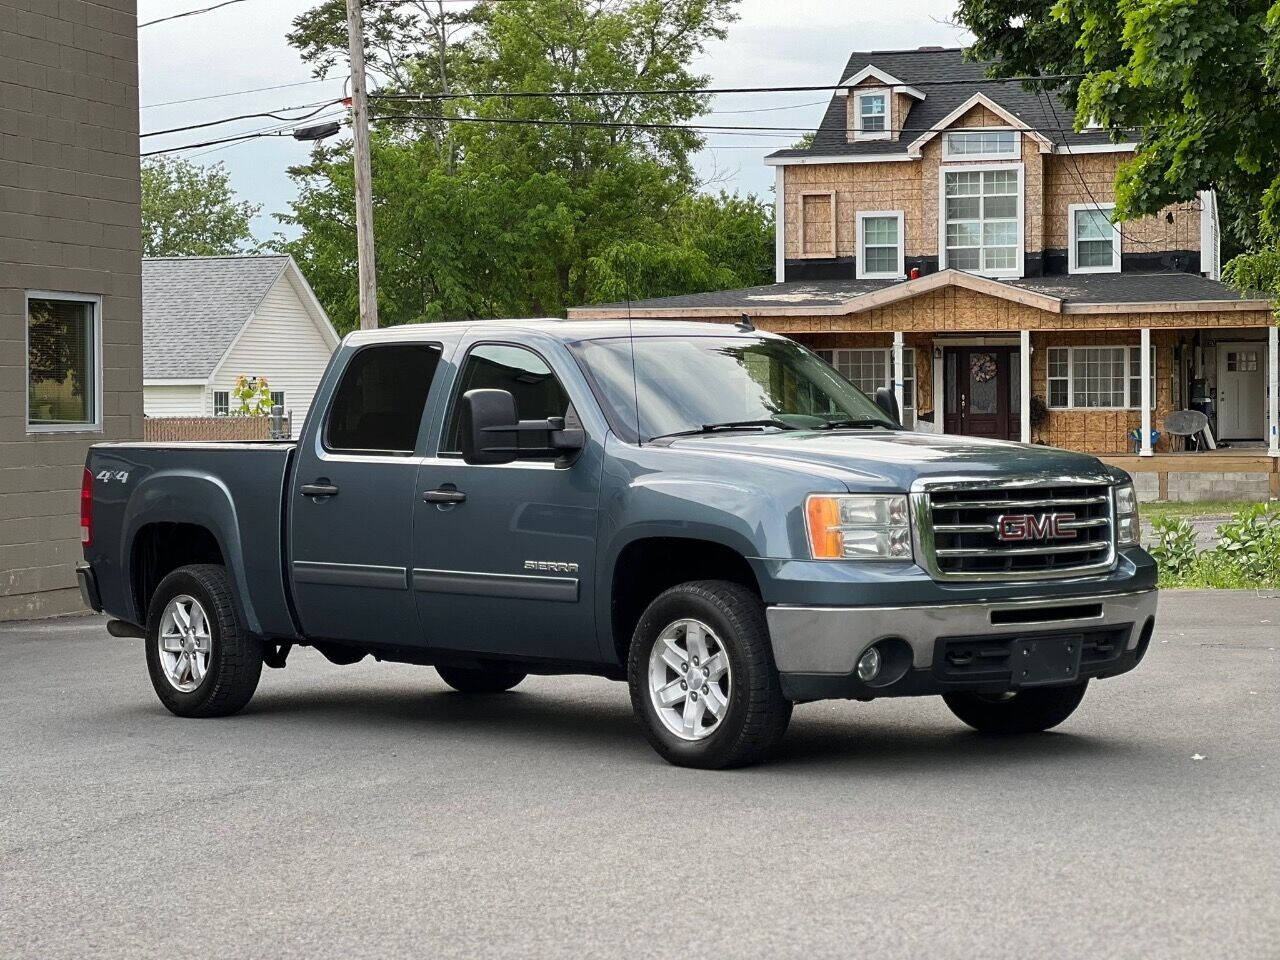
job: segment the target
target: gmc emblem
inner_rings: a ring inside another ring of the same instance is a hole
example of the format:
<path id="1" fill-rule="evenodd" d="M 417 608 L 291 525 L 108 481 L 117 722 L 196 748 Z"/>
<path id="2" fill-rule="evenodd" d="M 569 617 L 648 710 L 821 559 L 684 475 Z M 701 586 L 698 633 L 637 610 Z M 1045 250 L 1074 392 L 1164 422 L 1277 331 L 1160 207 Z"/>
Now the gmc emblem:
<path id="1" fill-rule="evenodd" d="M 1074 539 L 1078 535 L 1076 530 L 1068 527 L 1064 528 L 1063 524 L 1077 519 L 1075 513 L 1049 513 L 1040 515 L 1024 514 L 1008 514 L 999 516 L 996 521 L 996 531 L 997 539 L 1003 542 L 1056 539 Z"/>

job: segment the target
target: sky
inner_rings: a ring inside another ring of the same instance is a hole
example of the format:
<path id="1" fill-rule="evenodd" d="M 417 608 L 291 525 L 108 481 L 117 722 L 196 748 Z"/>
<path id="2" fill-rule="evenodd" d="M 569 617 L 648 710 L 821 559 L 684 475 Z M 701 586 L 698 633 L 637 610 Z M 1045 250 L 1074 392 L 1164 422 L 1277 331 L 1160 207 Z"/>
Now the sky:
<path id="1" fill-rule="evenodd" d="M 316 82 L 285 38 L 293 18 L 313 6 L 316 0 L 247 0 L 213 12 L 140 29 L 141 127 L 144 134 L 226 117 L 314 104 L 342 95 L 342 78 Z M 786 86 L 835 83 L 850 51 L 857 49 L 909 49 L 924 45 L 958 46 L 969 38 L 948 22 L 956 3 L 951 0 L 741 0 L 741 19 L 730 26 L 727 38 L 706 50 L 694 69 L 711 77 L 711 86 Z M 794 136 L 714 134 L 696 160 L 696 168 L 707 189 L 771 196 L 773 173 L 761 160 L 774 149 L 784 147 L 820 121 L 829 95 L 822 93 L 718 96 L 711 109 L 721 115 L 706 122 L 796 127 Z M 286 169 L 307 159 L 309 147 L 288 137 L 267 137 L 235 145 L 187 151 L 181 155 L 200 163 L 224 162 L 239 196 L 263 207 L 253 226 L 260 241 L 284 229 L 271 215 L 287 210 L 295 191 Z M 257 119 L 213 128 L 144 138 L 143 151 L 205 141 L 267 126 L 275 120 Z M 210 4 L 205 0 L 138 0 L 140 22 Z M 280 88 L 232 96 L 220 95 L 266 87 Z"/>

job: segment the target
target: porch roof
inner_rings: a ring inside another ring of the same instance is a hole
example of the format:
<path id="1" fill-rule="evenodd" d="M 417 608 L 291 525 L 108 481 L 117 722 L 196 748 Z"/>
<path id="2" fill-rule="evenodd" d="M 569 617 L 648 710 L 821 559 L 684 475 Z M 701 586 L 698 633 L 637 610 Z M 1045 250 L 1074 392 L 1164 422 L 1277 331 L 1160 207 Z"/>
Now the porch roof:
<path id="1" fill-rule="evenodd" d="M 945 270 L 913 280 L 854 280 L 794 281 L 730 290 L 570 308 L 569 317 L 579 319 L 618 317 L 720 318 L 744 314 L 755 317 L 784 316 L 835 316 L 853 314 L 923 294 L 944 287 L 959 287 L 1055 313 L 1192 312 L 1204 311 L 1271 310 L 1271 303 L 1259 294 L 1241 293 L 1220 282 L 1195 274 L 1176 272 L 1056 275 L 1009 280 L 996 280 L 954 270 Z"/>

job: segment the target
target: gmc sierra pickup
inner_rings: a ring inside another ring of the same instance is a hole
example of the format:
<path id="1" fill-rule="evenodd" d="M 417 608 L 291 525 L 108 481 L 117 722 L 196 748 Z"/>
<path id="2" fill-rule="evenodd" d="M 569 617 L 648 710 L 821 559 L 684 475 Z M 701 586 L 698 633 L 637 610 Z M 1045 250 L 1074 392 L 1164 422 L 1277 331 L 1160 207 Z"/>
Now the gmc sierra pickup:
<path id="1" fill-rule="evenodd" d="M 1056 449 L 905 431 L 887 390 L 872 400 L 796 342 L 741 326 L 666 322 L 544 320 L 418 325 L 349 335 L 331 361 L 297 443 L 102 443 L 89 452 L 82 496 L 84 557 L 78 576 L 88 605 L 109 615 L 111 634 L 142 639 L 153 688 L 169 711 L 188 718 L 231 714 L 248 704 L 264 666 L 282 667 L 293 645 L 309 645 L 338 665 L 376 659 L 434 666 L 445 683 L 467 694 L 493 694 L 513 688 L 528 674 L 588 673 L 629 682 L 632 705 L 657 753 L 676 765 L 724 767 L 759 761 L 777 747 L 797 701 L 940 694 L 958 718 L 985 733 L 1026 733 L 1051 728 L 1072 714 L 1090 682 L 1135 668 L 1148 648 L 1156 610 L 1156 564 L 1138 545 L 1137 505 L 1128 476 L 1086 455 Z"/>

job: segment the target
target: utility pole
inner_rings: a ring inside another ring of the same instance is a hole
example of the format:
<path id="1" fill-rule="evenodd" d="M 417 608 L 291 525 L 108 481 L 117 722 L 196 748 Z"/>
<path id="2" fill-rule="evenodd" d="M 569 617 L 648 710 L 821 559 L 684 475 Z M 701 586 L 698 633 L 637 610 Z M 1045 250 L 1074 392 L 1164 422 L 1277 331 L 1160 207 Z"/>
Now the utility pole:
<path id="1" fill-rule="evenodd" d="M 362 329 L 376 329 L 378 325 L 377 293 L 373 222 L 368 106 L 366 85 L 361 0 L 347 0 L 354 153 L 354 171 L 358 259 L 360 316 Z"/>

